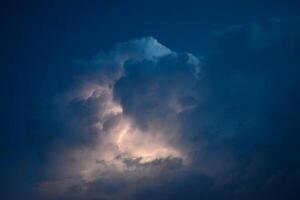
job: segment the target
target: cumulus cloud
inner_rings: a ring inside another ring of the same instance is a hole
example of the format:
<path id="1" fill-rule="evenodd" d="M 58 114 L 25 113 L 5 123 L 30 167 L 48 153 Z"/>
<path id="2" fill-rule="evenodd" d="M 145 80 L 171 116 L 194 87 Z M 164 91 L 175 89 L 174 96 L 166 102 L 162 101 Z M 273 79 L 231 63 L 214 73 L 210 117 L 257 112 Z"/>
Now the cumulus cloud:
<path id="1" fill-rule="evenodd" d="M 73 143 L 63 142 L 52 162 L 53 166 L 49 167 L 48 174 L 53 174 L 55 180 L 46 180 L 41 182 L 39 189 L 54 197 L 73 198 L 69 191 L 74 187 L 90 197 L 88 191 L 97 185 L 108 188 L 123 181 L 128 182 L 114 194 L 110 194 L 107 198 L 117 198 L 116 196 L 130 192 L 133 185 L 138 183 L 141 178 L 145 178 L 145 182 L 159 176 L 188 167 L 189 161 L 185 147 L 181 144 L 182 136 L 179 130 L 180 122 L 178 116 L 196 106 L 197 97 L 196 86 L 199 80 L 200 62 L 197 58 L 190 54 L 176 54 L 152 38 L 144 38 L 115 45 L 110 52 L 106 54 L 102 53 L 96 56 L 88 63 L 99 67 L 92 72 L 81 76 L 78 84 L 59 98 L 60 109 L 67 126 L 66 131 L 72 132 Z M 106 198 L 106 192 L 100 192 L 98 198 Z"/>
<path id="2" fill-rule="evenodd" d="M 64 129 L 68 134 L 61 143 L 53 148 L 44 180 L 40 182 L 38 188 L 49 197 L 67 199 L 190 199 L 255 199 L 293 197 L 297 196 L 295 187 L 299 182 L 299 161 L 296 157 L 299 149 L 297 145 L 299 126 L 296 122 L 298 118 L 299 109 L 297 105 L 299 84 L 298 69 L 300 61 L 298 55 L 300 32 L 297 26 L 298 22 L 272 20 L 261 23 L 254 23 L 232 27 L 217 32 L 214 43 L 205 57 L 199 58 L 189 53 L 176 53 L 150 37 L 117 44 L 107 53 L 101 52 L 89 61 L 83 62 L 84 66 L 92 70 L 80 75 L 77 83 L 57 99 Z"/>

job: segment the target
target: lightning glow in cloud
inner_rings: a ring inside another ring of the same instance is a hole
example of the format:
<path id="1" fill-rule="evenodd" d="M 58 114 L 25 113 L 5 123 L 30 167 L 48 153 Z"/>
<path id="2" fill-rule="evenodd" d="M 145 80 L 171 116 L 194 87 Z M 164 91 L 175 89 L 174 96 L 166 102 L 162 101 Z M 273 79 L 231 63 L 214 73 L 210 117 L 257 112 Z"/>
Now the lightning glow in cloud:
<path id="1" fill-rule="evenodd" d="M 122 43 L 115 46 L 110 53 L 96 57 L 92 63 L 99 65 L 99 70 L 93 74 L 83 76 L 81 84 L 65 94 L 63 97 L 63 102 L 64 109 L 68 110 L 70 106 L 75 105 L 79 108 L 79 114 L 71 117 L 78 121 L 73 125 L 80 135 L 85 134 L 91 134 L 92 141 L 88 145 L 74 146 L 66 148 L 58 156 L 54 156 L 53 167 L 49 170 L 56 174 L 57 180 L 53 181 L 45 181 L 41 183 L 40 188 L 49 193 L 53 193 L 54 196 L 64 195 L 65 191 L 69 188 L 77 186 L 83 191 L 88 189 L 86 185 L 101 180 L 111 179 L 113 177 L 120 179 L 127 177 L 142 177 L 159 175 L 174 165 L 187 165 L 188 157 L 184 149 L 178 143 L 180 136 L 177 132 L 175 124 L 162 125 L 155 120 L 148 118 L 147 123 L 151 125 L 150 128 L 143 129 L 132 115 L 126 113 L 123 106 L 115 97 L 115 86 L 118 81 L 127 76 L 124 66 L 129 62 L 140 63 L 147 61 L 154 63 L 168 55 L 177 59 L 176 54 L 165 47 L 152 38 L 144 38 L 126 43 Z M 173 95 L 169 102 L 165 105 L 176 115 L 183 111 L 193 107 L 193 105 L 185 105 L 180 102 L 177 96 Z M 199 71 L 199 61 L 192 54 L 187 54 L 186 65 L 196 67 L 192 72 L 192 77 L 197 79 Z M 145 117 L 152 113 L 144 113 Z M 86 110 L 83 115 L 82 110 Z"/>

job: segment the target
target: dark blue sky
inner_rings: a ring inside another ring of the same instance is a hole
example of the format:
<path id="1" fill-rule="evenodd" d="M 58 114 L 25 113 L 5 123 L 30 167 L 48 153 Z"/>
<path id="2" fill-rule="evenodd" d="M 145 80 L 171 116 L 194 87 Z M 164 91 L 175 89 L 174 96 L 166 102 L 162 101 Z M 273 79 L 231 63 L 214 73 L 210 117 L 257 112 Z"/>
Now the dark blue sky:
<path id="1" fill-rule="evenodd" d="M 122 105 L 125 115 L 133 118 L 141 129 L 147 129 L 152 120 L 171 122 L 176 119 L 181 123 L 180 134 L 183 142 L 188 148 L 194 161 L 193 167 L 201 165 L 197 172 L 190 171 L 175 180 L 153 181 L 137 190 L 131 198 L 144 199 L 199 199 L 299 199 L 300 168 L 299 155 L 299 96 L 300 8 L 300 1 L 259 0 L 231 1 L 212 0 L 208 1 L 133 1 L 112 0 L 108 1 L 9 1 L 1 3 L 1 68 L 0 72 L 2 93 L 0 101 L 1 108 L 0 153 L 0 195 L 5 199 L 39 199 L 36 189 L 41 181 L 52 178 L 46 170 L 51 163 L 49 156 L 58 139 L 71 141 L 64 146 L 76 146 L 79 140 L 84 140 L 83 145 L 89 144 L 91 139 L 79 136 L 70 127 L 74 120 L 92 116 L 90 109 L 95 108 L 93 103 L 73 102 L 67 114 L 61 116 L 61 110 L 56 106 L 58 96 L 75 87 L 78 77 L 85 74 L 92 79 L 98 68 L 92 64 L 82 64 L 99 57 L 98 52 L 102 51 L 112 55 L 138 51 L 142 48 L 146 51 L 148 47 L 134 46 L 141 42 L 123 43 L 116 47 L 118 43 L 151 36 L 173 52 L 183 53 L 175 56 L 165 56 L 155 63 L 151 59 L 135 63 L 129 62 L 123 66 L 127 76 L 114 82 L 113 98 Z M 202 83 L 193 83 L 187 57 L 185 52 L 191 53 L 203 61 Z M 193 108 L 179 115 L 165 114 L 171 112 L 168 106 L 172 95 L 179 98 L 181 105 Z M 104 186 L 97 182 L 88 186 L 90 193 L 80 198 L 93 199 L 97 187 L 106 187 L 118 193 L 118 181 Z M 218 164 L 235 172 L 229 178 L 222 175 L 227 172 L 207 172 L 207 168 Z M 113 69 L 99 66 L 102 76 L 107 78 Z M 203 152 L 203 157 L 195 156 L 199 150 Z M 160 86 L 151 90 L 149 85 L 156 84 Z M 219 181 L 223 184 L 215 191 L 214 189 Z M 57 199 L 69 199 L 69 195 Z M 235 167 L 228 167 L 232 161 Z"/>

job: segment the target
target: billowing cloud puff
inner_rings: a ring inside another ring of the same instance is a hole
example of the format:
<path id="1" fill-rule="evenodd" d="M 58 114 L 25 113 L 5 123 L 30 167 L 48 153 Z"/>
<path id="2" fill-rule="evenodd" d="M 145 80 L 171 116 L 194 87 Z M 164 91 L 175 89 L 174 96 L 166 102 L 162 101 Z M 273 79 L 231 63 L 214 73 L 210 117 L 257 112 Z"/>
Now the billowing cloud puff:
<path id="1" fill-rule="evenodd" d="M 119 195 L 130 195 L 126 193 L 136 192 L 131 188 L 139 182 L 141 178 L 145 179 L 143 184 L 157 177 L 187 168 L 190 162 L 187 154 L 187 150 L 182 141 L 182 135 L 179 131 L 180 127 L 180 115 L 194 108 L 197 102 L 197 83 L 199 82 L 200 62 L 197 58 L 190 54 L 176 54 L 152 38 L 144 38 L 124 43 L 118 44 L 107 54 L 101 54 L 95 57 L 90 63 L 99 66 L 93 74 L 88 73 L 81 76 L 79 84 L 59 98 L 62 114 L 69 131 L 72 131 L 73 138 L 77 134 L 75 144 L 59 148 L 59 155 L 53 157 L 53 167 L 48 168 L 50 172 L 55 174 L 55 180 L 44 180 L 39 186 L 41 190 L 55 197 L 73 198 L 69 190 L 75 187 L 85 196 L 86 191 L 98 184 L 100 188 L 105 187 L 113 187 L 112 185 L 124 181 L 125 185 L 112 194 L 108 194 L 104 191 L 99 193 L 99 198 L 115 198 Z"/>

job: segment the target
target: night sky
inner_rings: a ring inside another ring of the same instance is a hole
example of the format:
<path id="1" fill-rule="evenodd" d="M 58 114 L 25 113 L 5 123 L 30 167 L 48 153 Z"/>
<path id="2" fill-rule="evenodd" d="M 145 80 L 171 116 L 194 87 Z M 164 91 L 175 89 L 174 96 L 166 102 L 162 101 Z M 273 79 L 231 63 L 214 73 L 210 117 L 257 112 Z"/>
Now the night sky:
<path id="1" fill-rule="evenodd" d="M 242 1 L 224 0 L 197 1 L 161 0 L 37 1 L 12 1 L 1 1 L 1 51 L 0 80 L 1 91 L 0 106 L 0 199 L 7 200 L 160 200 L 170 199 L 233 200 L 300 200 L 300 193 L 300 4 L 300 0 L 246 0 Z"/>

